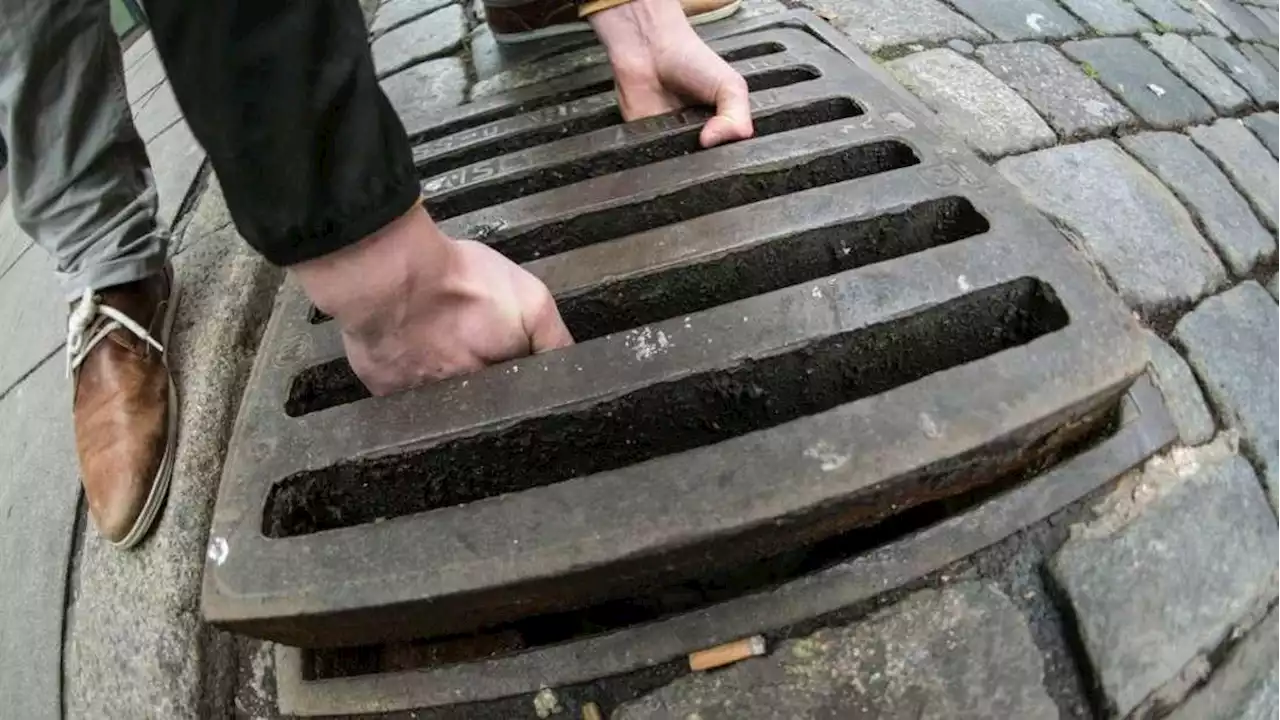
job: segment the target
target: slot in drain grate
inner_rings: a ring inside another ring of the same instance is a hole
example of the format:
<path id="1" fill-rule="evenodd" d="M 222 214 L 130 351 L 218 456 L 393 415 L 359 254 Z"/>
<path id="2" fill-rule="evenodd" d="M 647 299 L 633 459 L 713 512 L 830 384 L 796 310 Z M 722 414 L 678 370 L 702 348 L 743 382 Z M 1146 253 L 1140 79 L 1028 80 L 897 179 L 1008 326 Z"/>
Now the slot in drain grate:
<path id="1" fill-rule="evenodd" d="M 974 156 L 937 132 L 935 119 L 821 22 L 801 12 L 738 26 L 712 44 L 751 79 L 758 138 L 708 150 L 695 148 L 701 110 L 620 125 L 603 67 L 466 106 L 411 130 L 427 203 L 450 235 L 479 237 L 521 262 L 549 285 L 580 344 L 388 397 L 370 399 L 346 366 L 338 332 L 287 282 L 268 326 L 229 452 L 214 518 L 203 600 L 205 617 L 228 629 L 301 647 L 353 646 L 457 634 L 608 603 L 729 568 L 758 563 L 958 498 L 1005 488 L 1020 498 L 1033 486 L 1022 482 L 1103 431 L 1146 361 L 1130 315 L 1052 227 Z M 1125 452 L 1147 454 L 1161 443 L 1146 434 Z M 496 677 L 474 698 L 502 696 Z"/>

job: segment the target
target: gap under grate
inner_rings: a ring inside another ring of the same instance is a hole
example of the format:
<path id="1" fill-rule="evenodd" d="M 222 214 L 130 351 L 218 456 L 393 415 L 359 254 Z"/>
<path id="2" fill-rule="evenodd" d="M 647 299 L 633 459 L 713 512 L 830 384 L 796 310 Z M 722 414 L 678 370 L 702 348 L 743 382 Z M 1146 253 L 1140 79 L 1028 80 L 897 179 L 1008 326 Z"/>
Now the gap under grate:
<path id="1" fill-rule="evenodd" d="M 318 317 L 295 285 L 285 284 L 268 325 L 227 458 L 213 523 L 202 605 L 206 619 L 224 628 L 300 647 L 351 646 L 467 632 L 599 604 L 754 562 L 884 523 L 910 510 L 977 492 L 1026 488 L 1021 481 L 1102 433 L 1147 360 L 1130 314 L 1052 227 L 974 155 L 938 132 L 935 119 L 868 60 L 807 12 L 742 25 L 712 44 L 749 78 L 759 137 L 708 151 L 695 148 L 703 111 L 694 110 L 622 125 L 601 67 L 455 110 L 422 127 L 411 127 L 427 205 L 451 235 L 478 237 L 522 262 L 549 284 L 579 345 L 385 398 L 369 398 L 344 362 L 338 329 Z"/>

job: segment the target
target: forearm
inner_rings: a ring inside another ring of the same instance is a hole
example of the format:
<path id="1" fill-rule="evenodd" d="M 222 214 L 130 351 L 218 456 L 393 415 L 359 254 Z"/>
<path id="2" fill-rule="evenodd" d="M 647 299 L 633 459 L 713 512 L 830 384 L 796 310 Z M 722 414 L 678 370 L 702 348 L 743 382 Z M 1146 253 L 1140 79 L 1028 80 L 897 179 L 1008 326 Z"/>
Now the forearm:
<path id="1" fill-rule="evenodd" d="M 155 40 L 177 98 L 194 133 L 210 157 L 240 234 L 270 261 L 286 266 L 317 258 L 358 242 L 404 215 L 417 200 L 419 188 L 405 131 L 376 82 L 362 16 L 355 0 L 145 0 Z"/>

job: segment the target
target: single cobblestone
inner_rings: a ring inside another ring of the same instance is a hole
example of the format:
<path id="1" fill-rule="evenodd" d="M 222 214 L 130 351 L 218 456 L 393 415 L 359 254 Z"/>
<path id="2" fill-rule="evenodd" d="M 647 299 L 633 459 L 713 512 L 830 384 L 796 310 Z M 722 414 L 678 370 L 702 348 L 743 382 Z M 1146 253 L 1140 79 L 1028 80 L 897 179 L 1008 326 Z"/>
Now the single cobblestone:
<path id="1" fill-rule="evenodd" d="M 1274 232 L 1277 228 L 1277 222 L 1280 217 L 1280 177 L 1277 166 L 1264 146 L 1238 119 L 1223 119 L 1209 126 L 1195 127 L 1188 129 L 1192 139 L 1220 163 L 1236 185 L 1259 213 L 1264 223 Z"/>
<path id="2" fill-rule="evenodd" d="M 1024 43 L 987 45 L 977 51 L 978 57 L 987 69 L 1023 96 L 1063 138 L 1069 139 L 1105 133 L 1119 126 L 1135 123 L 1136 118 L 1072 62 L 1055 49 L 1038 41 Z"/>
<path id="3" fill-rule="evenodd" d="M 539 83 L 603 63 L 608 59 L 602 45 L 593 45 L 588 47 L 570 51 L 534 62 L 527 62 L 520 64 L 505 62 L 495 65 L 495 72 L 490 76 L 475 83 L 471 90 L 471 99 L 475 100 L 533 84 Z M 495 51 L 501 54 L 501 50 L 495 46 Z M 489 32 L 486 26 L 481 32 Z"/>
<path id="4" fill-rule="evenodd" d="M 1063 4 L 1077 16 L 1081 18 L 1099 33 L 1111 35 L 1130 35 L 1152 30 L 1152 25 L 1125 0 L 1062 0 Z"/>
<path id="5" fill-rule="evenodd" d="M 1218 68 L 1216 63 L 1189 41 L 1181 36 L 1174 34 L 1159 35 L 1147 33 L 1142 35 L 1143 41 L 1214 106 L 1220 114 L 1234 114 L 1250 103 L 1250 96 Z"/>
<path id="6" fill-rule="evenodd" d="M 459 47 L 466 36 L 466 22 L 462 8 L 458 5 L 449 5 L 437 11 L 388 32 L 376 39 L 372 44 L 372 56 L 379 78 L 383 78 L 419 62 L 451 53 Z"/>
<path id="7" fill-rule="evenodd" d="M 612 716 L 614 720 L 648 720 L 733 718 L 737 720 L 793 720 L 797 718 L 911 718 L 915 720 L 997 720 L 1057 717 L 1057 709 L 1044 687 L 1044 661 L 1019 610 L 999 590 L 984 584 L 969 581 L 940 590 L 923 590 L 865 620 L 846 626 L 823 629 L 807 637 L 782 643 L 767 656 L 751 659 L 715 672 L 692 674 L 637 700 L 624 704 Z"/>
<path id="8" fill-rule="evenodd" d="M 1280 317 L 1275 300 L 1256 282 L 1248 282 L 1206 300 L 1179 322 L 1174 331 L 1174 340 L 1183 350 L 1225 425 L 1239 431 L 1243 448 L 1263 469 L 1264 479 L 1273 504 L 1277 496 L 1277 471 L 1280 466 L 1276 438 L 1280 434 L 1277 355 Z"/>
<path id="9" fill-rule="evenodd" d="M 1205 30 L 1200 21 L 1192 14 L 1178 5 L 1172 0 L 1132 0 L 1133 4 L 1146 15 L 1150 17 L 1160 26 L 1175 32 L 1188 33 L 1199 33 Z"/>
<path id="10" fill-rule="evenodd" d="M 1065 38 L 1081 34 L 1085 31 L 1072 17 L 1055 4 L 1040 0 L 1002 0 L 998 3 L 987 0 L 953 0 L 952 4 L 1001 40 L 1008 41 L 1032 39 Z"/>
<path id="11" fill-rule="evenodd" d="M 1142 119 L 1156 128 L 1171 129 L 1195 122 L 1206 122 L 1214 118 L 1213 109 L 1189 86 L 1170 71 L 1159 58 L 1136 40 L 1129 38 L 1109 38 L 1067 42 L 1061 48 L 1067 55 L 1081 63 L 1085 63 L 1096 72 L 1101 83 L 1117 96 Z"/>
<path id="12" fill-rule="evenodd" d="M 1225 281 L 1225 269 L 1195 227 L 1190 216 L 1166 186 L 1111 141 L 1097 140 L 1073 145 L 1067 145 L 1000 161 L 996 169 L 1021 189 L 1031 202 L 1066 228 L 1078 246 L 1106 273 L 1127 303 L 1148 318 L 1163 318 L 1220 287 Z"/>
<path id="13" fill-rule="evenodd" d="M 936 0 L 823 0 L 814 4 L 815 8 L 830 16 L 832 24 L 849 36 L 866 52 L 875 52 L 883 48 L 923 42 L 938 43 L 951 39 L 961 39 L 978 42 L 990 39 L 990 35 L 975 24 Z"/>
<path id="14" fill-rule="evenodd" d="M 1277 252 L 1276 240 L 1257 220 L 1248 203 L 1234 188 L 1225 174 L 1185 135 L 1169 132 L 1155 132 L 1122 138 L 1121 144 L 1170 187 L 1200 221 L 1206 235 L 1233 274 L 1237 276 L 1248 276 L 1258 264 L 1274 260 Z"/>
<path id="15" fill-rule="evenodd" d="M 443 7 L 454 0 L 392 0 L 385 3 L 378 8 L 370 28 L 371 34 L 380 35 L 388 31 Z"/>
<path id="16" fill-rule="evenodd" d="M 1278 18 L 1276 10 L 1250 6 L 1245 7 L 1256 17 L 1258 18 L 1261 24 L 1266 30 L 1267 35 L 1265 37 L 1266 41 L 1274 45 L 1278 34 L 1280 34 L 1280 18 Z"/>
<path id="17" fill-rule="evenodd" d="M 965 55 L 972 55 L 976 49 L 974 45 L 967 41 L 959 39 L 954 39 L 947 42 L 947 47 L 958 53 Z"/>
<path id="18" fill-rule="evenodd" d="M 1214 672 L 1208 683 L 1167 716 L 1166 720 L 1275 720 L 1280 712 L 1277 700 L 1280 690 L 1277 643 L 1278 627 L 1275 609 L 1232 648 L 1227 658 Z"/>
<path id="19" fill-rule="evenodd" d="M 1249 463 L 1237 455 L 1211 459 L 1204 453 L 1183 470 L 1188 476 L 1141 510 L 1137 518 L 1110 534 L 1091 532 L 1088 527 L 1073 528 L 1073 536 L 1050 562 L 1051 573 L 1070 604 L 1085 649 L 1107 703 L 1116 716 L 1127 715 L 1195 658 L 1216 648 L 1246 614 L 1275 595 L 1275 548 L 1278 540 L 1275 522 Z"/>
<path id="20" fill-rule="evenodd" d="M 1193 446 L 1205 443 L 1212 439 L 1215 431 L 1214 421 L 1198 384 L 1190 368 L 1182 357 L 1167 343 L 1150 330 L 1143 330 L 1149 353 L 1153 379 L 1164 397 L 1166 406 L 1179 432 L 1179 438 L 1186 445 Z"/>
<path id="21" fill-rule="evenodd" d="M 1265 46 L 1257 43 L 1240 43 L 1238 49 L 1242 55 L 1244 55 L 1254 67 L 1266 74 L 1269 78 L 1273 75 L 1275 66 L 1273 62 L 1268 59 L 1267 52 L 1274 53 L 1274 51 L 1264 51 Z M 1269 87 L 1275 88 L 1277 84 L 1271 83 Z"/>
<path id="22" fill-rule="evenodd" d="M 1280 54 L 1275 47 L 1270 47 L 1261 43 L 1243 43 L 1242 46 L 1252 49 L 1257 57 L 1261 57 L 1266 65 L 1274 69 L 1280 69 Z"/>
<path id="23" fill-rule="evenodd" d="M 1274 103 L 1280 93 L 1272 70 L 1247 57 L 1237 48 L 1221 38 L 1201 36 L 1195 38 L 1191 41 L 1255 99 L 1260 104 Z"/>
<path id="24" fill-rule="evenodd" d="M 411 134 L 425 128 L 428 119 L 443 109 L 460 105 L 465 99 L 467 81 L 465 64 L 460 58 L 445 58 L 418 64 L 393 75 L 380 83 L 381 87 L 406 128 Z"/>
<path id="25" fill-rule="evenodd" d="M 1230 0 L 1196 0 L 1210 10 L 1216 18 L 1241 40 L 1265 40 L 1268 35 L 1266 28 L 1261 21 L 1244 7 Z"/>
<path id="26" fill-rule="evenodd" d="M 1188 11 L 1200 21 L 1203 31 L 1212 35 L 1223 38 L 1233 37 L 1231 31 L 1220 21 L 1209 7 L 1198 0 L 1175 0 L 1182 8 Z"/>
<path id="27" fill-rule="evenodd" d="M 900 82 L 917 95 L 975 150 L 989 157 L 997 157 L 1052 145 L 1056 140 L 1054 133 L 1025 101 L 993 75 L 975 62 L 947 49 L 933 49 L 888 62 L 886 66 Z"/>
<path id="28" fill-rule="evenodd" d="M 1273 157 L 1280 157 L 1280 119 L 1275 112 L 1266 112 L 1252 115 L 1244 119 L 1246 125 L 1268 149 Z"/>

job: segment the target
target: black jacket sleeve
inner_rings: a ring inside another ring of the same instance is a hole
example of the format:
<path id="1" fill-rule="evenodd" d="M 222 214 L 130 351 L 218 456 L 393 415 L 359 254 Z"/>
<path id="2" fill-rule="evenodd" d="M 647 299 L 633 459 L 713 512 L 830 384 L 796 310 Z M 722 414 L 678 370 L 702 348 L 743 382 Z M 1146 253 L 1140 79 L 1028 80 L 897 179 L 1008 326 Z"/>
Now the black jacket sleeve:
<path id="1" fill-rule="evenodd" d="M 154 39 L 179 104 L 197 140 L 203 145 L 222 186 L 231 214 L 241 235 L 272 263 L 287 265 L 318 257 L 359 240 L 406 212 L 417 200 L 420 191 L 405 130 L 377 83 L 362 15 L 356 0 L 145 0 Z"/>

